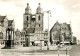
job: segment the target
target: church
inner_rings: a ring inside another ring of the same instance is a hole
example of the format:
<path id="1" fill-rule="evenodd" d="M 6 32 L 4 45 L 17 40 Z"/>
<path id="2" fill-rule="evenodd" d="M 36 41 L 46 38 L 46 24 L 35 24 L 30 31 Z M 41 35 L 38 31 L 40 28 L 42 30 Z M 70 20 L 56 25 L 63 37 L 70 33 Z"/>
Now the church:
<path id="1" fill-rule="evenodd" d="M 29 33 L 34 33 L 36 31 L 43 31 L 43 11 L 41 7 L 40 8 L 40 3 L 38 4 L 38 8 L 36 10 L 36 14 L 32 14 L 31 11 L 32 11 L 29 5 L 29 3 L 27 3 L 27 7 L 25 8 L 25 12 L 23 16 L 23 29 L 28 31 L 26 32 Z"/>
<path id="2" fill-rule="evenodd" d="M 18 32 L 19 33 L 19 35 L 18 34 L 16 34 L 16 37 L 18 37 L 19 38 L 18 36 L 20 36 L 20 41 L 18 41 L 17 43 L 15 42 L 16 44 L 18 43 L 19 44 L 23 46 L 35 46 L 36 45 L 36 46 L 42 45 L 42 46 L 47 45 L 47 42 L 48 42 L 48 30 L 43 31 L 43 17 L 44 15 L 43 15 L 43 9 L 41 7 L 40 3 L 38 5 L 37 9 L 36 9 L 36 13 L 35 14 L 32 14 L 31 10 L 32 11 L 29 5 L 29 3 L 27 3 L 27 7 L 25 8 L 25 13 L 23 14 L 23 30 L 20 32 L 19 30 L 16 30 L 16 32 Z M 18 35 L 18 36 L 17 35 Z M 16 38 L 17 39 L 17 38 Z M 19 43 L 18 42 L 19 42 Z"/>

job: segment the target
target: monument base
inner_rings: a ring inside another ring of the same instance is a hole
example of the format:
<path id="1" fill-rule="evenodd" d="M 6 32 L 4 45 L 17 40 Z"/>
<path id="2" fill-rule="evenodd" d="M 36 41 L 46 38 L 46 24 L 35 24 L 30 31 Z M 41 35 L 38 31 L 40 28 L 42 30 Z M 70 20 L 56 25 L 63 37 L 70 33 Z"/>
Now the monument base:
<path id="1" fill-rule="evenodd" d="M 13 49 L 14 45 L 13 44 L 13 40 L 5 40 L 5 46 L 2 48 L 0 49 Z"/>

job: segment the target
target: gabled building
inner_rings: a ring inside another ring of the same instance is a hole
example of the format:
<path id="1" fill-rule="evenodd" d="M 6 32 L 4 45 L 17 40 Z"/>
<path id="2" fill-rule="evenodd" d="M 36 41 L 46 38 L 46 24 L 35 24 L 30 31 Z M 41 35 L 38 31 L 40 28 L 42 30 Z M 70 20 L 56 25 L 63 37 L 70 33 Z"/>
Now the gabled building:
<path id="1" fill-rule="evenodd" d="M 64 23 L 60 23 L 57 21 L 51 29 L 50 32 L 50 40 L 51 44 L 57 44 L 57 42 L 68 42 L 72 41 L 72 36 L 71 32 L 72 34 L 70 24 Z"/>
<path id="2" fill-rule="evenodd" d="M 6 16 L 0 16 L 0 44 L 3 45 L 5 44 L 4 40 L 6 39 L 6 29 L 8 26 L 8 20 Z"/>
<path id="3" fill-rule="evenodd" d="M 8 21 L 7 16 L 0 16 L 0 44 L 3 45 L 5 46 L 3 47 L 7 47 L 12 45 L 14 40 L 14 20 L 9 20 Z M 9 40 L 11 41 L 8 41 Z"/>

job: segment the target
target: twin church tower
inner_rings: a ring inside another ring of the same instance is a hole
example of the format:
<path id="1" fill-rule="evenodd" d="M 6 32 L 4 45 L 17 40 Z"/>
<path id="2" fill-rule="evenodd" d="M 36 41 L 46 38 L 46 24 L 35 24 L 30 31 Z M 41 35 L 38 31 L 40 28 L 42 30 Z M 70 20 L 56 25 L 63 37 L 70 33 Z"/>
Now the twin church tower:
<path id="1" fill-rule="evenodd" d="M 31 13 L 31 9 L 29 5 L 29 3 L 27 3 L 27 7 L 25 8 L 25 12 L 23 16 L 23 29 L 27 30 L 29 32 L 27 33 L 32 33 L 36 31 L 43 31 L 43 11 L 41 7 L 40 8 L 40 4 L 39 2 L 38 6 L 36 10 L 36 13 L 34 14 Z"/>

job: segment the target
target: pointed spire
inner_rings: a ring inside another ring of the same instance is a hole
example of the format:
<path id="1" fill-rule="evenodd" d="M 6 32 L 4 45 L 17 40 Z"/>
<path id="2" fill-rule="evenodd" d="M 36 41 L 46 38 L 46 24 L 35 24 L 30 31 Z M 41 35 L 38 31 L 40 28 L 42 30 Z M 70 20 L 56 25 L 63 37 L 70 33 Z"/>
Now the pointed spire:
<path id="1" fill-rule="evenodd" d="M 27 8 L 29 8 L 29 3 L 27 3 Z"/>
<path id="2" fill-rule="evenodd" d="M 39 6 L 40 8 L 40 3 L 38 4 Z"/>
<path id="3" fill-rule="evenodd" d="M 37 10 L 40 10 L 41 9 L 40 4 L 41 3 L 38 3 L 38 7 Z"/>
<path id="4" fill-rule="evenodd" d="M 27 8 L 25 9 L 30 9 L 29 4 L 28 2 L 27 4 Z"/>
<path id="5" fill-rule="evenodd" d="M 30 14 L 31 13 L 31 9 L 29 5 L 29 3 L 27 3 L 27 7 L 25 8 L 25 12 L 26 14 Z"/>
<path id="6" fill-rule="evenodd" d="M 38 7 L 36 12 L 38 13 L 42 13 L 42 9 L 40 5 L 42 4 L 38 3 Z"/>

